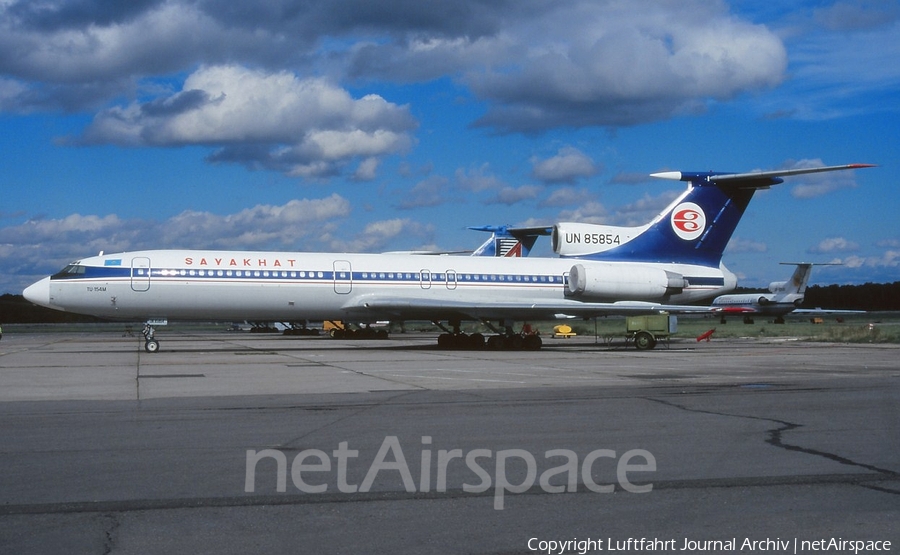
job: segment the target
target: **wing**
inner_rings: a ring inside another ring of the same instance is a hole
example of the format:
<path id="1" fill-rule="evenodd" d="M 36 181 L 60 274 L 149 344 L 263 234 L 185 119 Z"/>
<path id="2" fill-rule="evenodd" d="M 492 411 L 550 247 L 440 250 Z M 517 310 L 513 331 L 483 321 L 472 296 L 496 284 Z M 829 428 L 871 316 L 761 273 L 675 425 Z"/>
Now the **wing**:
<path id="1" fill-rule="evenodd" d="M 465 303 L 456 301 L 411 297 L 395 297 L 376 295 L 365 295 L 354 298 L 342 308 L 348 319 L 439 320 L 455 319 L 470 320 L 518 319 L 523 320 L 553 319 L 563 317 L 578 317 L 587 318 L 599 316 L 652 314 L 662 312 L 677 313 L 710 313 L 713 309 L 704 306 L 674 305 L 637 301 L 621 301 L 610 303 L 593 303 L 562 299 L 555 301 L 529 302 L 501 302 Z"/>
<path id="2" fill-rule="evenodd" d="M 831 309 L 815 308 L 813 309 L 794 309 L 790 314 L 815 315 L 819 315 L 824 314 L 828 315 L 833 314 L 866 314 L 868 311 L 860 310 L 845 310 Z"/>

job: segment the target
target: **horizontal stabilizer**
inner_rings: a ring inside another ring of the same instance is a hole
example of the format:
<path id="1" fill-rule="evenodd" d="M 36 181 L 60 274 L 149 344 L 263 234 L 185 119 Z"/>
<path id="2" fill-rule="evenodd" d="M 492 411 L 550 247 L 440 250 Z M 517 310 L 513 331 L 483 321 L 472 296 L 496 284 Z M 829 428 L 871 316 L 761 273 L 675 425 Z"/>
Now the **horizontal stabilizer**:
<path id="1" fill-rule="evenodd" d="M 482 231 L 496 233 L 503 235 L 507 235 L 519 238 L 531 236 L 550 236 L 552 232 L 552 226 L 519 227 L 503 226 L 495 226 L 488 225 L 484 226 L 469 226 L 468 229 L 478 231 Z"/>
<path id="2" fill-rule="evenodd" d="M 844 165 L 752 172 L 742 173 L 698 172 L 686 172 L 672 171 L 653 173 L 651 177 L 681 181 L 714 183 L 742 188 L 764 188 L 781 183 L 783 177 L 806 174 L 875 167 L 873 164 L 857 164 Z"/>
<path id="3" fill-rule="evenodd" d="M 523 257 L 527 257 L 539 236 L 550 236 L 553 228 L 548 226 L 515 228 L 505 225 L 500 226 L 492 225 L 483 226 L 470 226 L 468 229 L 493 233 L 491 237 L 477 249 L 473 252 L 473 256 Z"/>

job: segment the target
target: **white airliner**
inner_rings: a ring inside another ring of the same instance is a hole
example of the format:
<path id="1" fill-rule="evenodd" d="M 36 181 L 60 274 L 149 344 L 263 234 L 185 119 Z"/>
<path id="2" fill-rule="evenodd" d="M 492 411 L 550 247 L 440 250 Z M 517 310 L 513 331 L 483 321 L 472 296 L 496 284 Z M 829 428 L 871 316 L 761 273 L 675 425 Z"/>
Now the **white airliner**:
<path id="1" fill-rule="evenodd" d="M 742 315 L 744 323 L 753 324 L 755 316 L 774 316 L 774 323 L 784 323 L 784 316 L 789 313 L 808 314 L 845 314 L 864 313 L 865 311 L 846 310 L 808 309 L 799 309 L 800 305 L 804 300 L 813 265 L 832 265 L 828 264 L 796 263 L 796 268 L 789 280 L 772 282 L 768 286 L 769 293 L 752 293 L 723 295 L 715 298 L 711 304 L 714 311 L 721 314 L 721 320 L 723 324 L 727 315 Z"/>
<path id="2" fill-rule="evenodd" d="M 508 344 L 529 349 L 541 348 L 539 336 L 516 337 L 507 321 L 549 319 L 562 315 L 588 318 L 602 315 L 709 310 L 683 304 L 709 299 L 736 288 L 736 277 L 721 264 L 722 253 L 756 189 L 781 183 L 783 176 L 867 167 L 860 164 L 803 169 L 736 174 L 664 172 L 652 176 L 689 182 L 689 188 L 649 223 L 635 228 L 562 222 L 552 227 L 552 242 L 557 258 L 330 253 L 157 250 L 105 254 L 81 259 L 28 287 L 23 293 L 32 303 L 60 310 L 122 320 L 267 321 L 340 320 L 358 322 L 421 320 L 447 323 L 451 328 L 439 344 L 480 348 L 486 340 L 481 334 L 465 335 L 459 331 L 460 321 L 479 320 L 500 334 L 488 340 L 490 346 Z M 147 325 L 145 348 L 152 353 L 160 347 Z"/>

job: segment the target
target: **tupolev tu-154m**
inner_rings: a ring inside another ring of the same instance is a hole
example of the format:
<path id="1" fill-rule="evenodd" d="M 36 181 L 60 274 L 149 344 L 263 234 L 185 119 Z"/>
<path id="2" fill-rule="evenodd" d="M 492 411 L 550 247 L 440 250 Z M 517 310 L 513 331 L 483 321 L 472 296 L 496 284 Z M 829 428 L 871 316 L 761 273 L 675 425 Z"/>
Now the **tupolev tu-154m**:
<path id="1" fill-rule="evenodd" d="M 199 250 L 154 250 L 102 254 L 77 261 L 28 287 L 23 294 L 32 303 L 59 310 L 127 321 L 169 321 L 250 320 L 267 321 L 340 320 L 366 323 L 382 320 L 428 320 L 449 326 L 439 339 L 439 345 L 479 348 L 487 341 L 481 333 L 469 335 L 460 332 L 461 321 L 481 321 L 498 334 L 487 339 L 488 345 L 539 350 L 541 343 L 539 336 L 513 334 L 509 321 L 551 319 L 562 316 L 589 318 L 596 316 L 709 311 L 709 307 L 688 306 L 735 289 L 738 280 L 721 262 L 722 254 L 755 191 L 781 183 L 784 176 L 863 168 L 869 164 L 847 165 L 745 173 L 691 172 L 661 172 L 651 176 L 688 182 L 687 190 L 647 224 L 633 227 L 558 222 L 551 230 L 554 257 L 424 256 L 413 254 L 262 252 Z M 151 325 L 145 326 L 145 349 L 153 353 L 160 348 Z"/>

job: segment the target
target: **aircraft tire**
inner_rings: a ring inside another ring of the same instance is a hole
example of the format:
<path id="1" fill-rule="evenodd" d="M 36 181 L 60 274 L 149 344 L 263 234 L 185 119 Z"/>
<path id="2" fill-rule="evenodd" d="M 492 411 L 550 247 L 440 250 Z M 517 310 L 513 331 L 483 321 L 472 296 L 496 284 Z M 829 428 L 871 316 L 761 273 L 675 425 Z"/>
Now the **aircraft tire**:
<path id="1" fill-rule="evenodd" d="M 536 351 L 541 349 L 542 345 L 542 341 L 540 337 L 536 335 L 529 335 L 524 337 L 523 344 L 523 349 L 530 351 Z"/>
<path id="2" fill-rule="evenodd" d="M 150 339 L 145 342 L 145 351 L 149 353 L 153 353 L 158 352 L 159 348 L 159 342 L 154 339 Z"/>
<path id="3" fill-rule="evenodd" d="M 518 334 L 514 334 L 506 337 L 504 341 L 504 348 L 507 350 L 514 350 L 518 351 L 523 349 L 524 341 L 524 337 Z"/>
<path id="4" fill-rule="evenodd" d="M 498 335 L 493 335 L 488 338 L 486 344 L 487 349 L 494 350 L 499 350 L 503 349 L 504 344 L 503 337 Z"/>
<path id="5" fill-rule="evenodd" d="M 454 345 L 454 338 L 451 334 L 447 333 L 443 333 L 438 336 L 437 344 L 440 349 L 451 349 Z"/>
<path id="6" fill-rule="evenodd" d="M 648 332 L 644 331 L 640 331 L 635 335 L 634 340 L 635 347 L 639 350 L 646 350 L 653 349 L 656 343 L 655 338 Z"/>
<path id="7" fill-rule="evenodd" d="M 483 335 L 479 333 L 474 333 L 468 337 L 467 344 L 468 348 L 475 350 L 482 350 L 485 346 L 485 339 Z"/>

